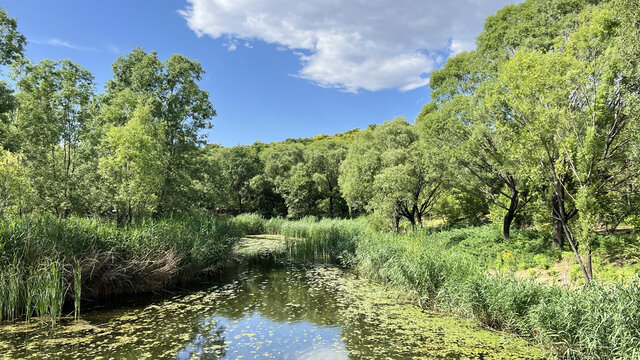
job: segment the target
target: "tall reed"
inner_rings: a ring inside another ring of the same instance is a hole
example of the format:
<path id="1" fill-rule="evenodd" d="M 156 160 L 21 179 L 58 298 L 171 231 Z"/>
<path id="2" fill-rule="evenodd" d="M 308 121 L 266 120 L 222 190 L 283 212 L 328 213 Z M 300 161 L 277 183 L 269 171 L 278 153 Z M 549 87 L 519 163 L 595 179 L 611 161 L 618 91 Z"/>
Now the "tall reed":
<path id="1" fill-rule="evenodd" d="M 66 303 L 73 301 L 73 312 L 75 317 L 79 317 L 82 298 L 93 298 L 128 293 L 152 291 L 187 281 L 220 268 L 226 258 L 234 241 L 242 235 L 243 231 L 239 225 L 227 220 L 203 216 L 156 220 L 147 220 L 124 226 L 117 226 L 99 219 L 87 218 L 74 218 L 60 219 L 48 215 L 0 219 L 0 320 L 14 321 L 22 317 L 28 320 L 34 315 L 40 318 L 49 317 L 54 323 L 60 318 Z"/>
<path id="2" fill-rule="evenodd" d="M 497 252 L 502 254 L 504 246 L 498 230 L 488 226 L 448 229 L 429 229 L 400 234 L 371 231 L 362 221 L 340 220 L 318 220 L 314 218 L 306 218 L 298 221 L 266 220 L 264 228 L 272 233 L 285 235 L 289 258 L 308 261 L 337 261 L 347 265 L 356 266 L 361 274 L 373 280 L 401 288 L 416 295 L 422 305 L 474 318 L 484 326 L 507 331 L 536 339 L 550 350 L 553 356 L 569 359 L 640 359 L 640 278 L 627 283 L 607 284 L 595 282 L 586 287 L 577 289 L 540 284 L 534 280 L 516 278 L 512 272 L 499 273 L 489 269 Z M 531 233 L 515 233 L 513 245 L 529 252 L 522 255 L 523 259 L 534 257 L 530 250 L 539 247 L 539 236 Z"/>

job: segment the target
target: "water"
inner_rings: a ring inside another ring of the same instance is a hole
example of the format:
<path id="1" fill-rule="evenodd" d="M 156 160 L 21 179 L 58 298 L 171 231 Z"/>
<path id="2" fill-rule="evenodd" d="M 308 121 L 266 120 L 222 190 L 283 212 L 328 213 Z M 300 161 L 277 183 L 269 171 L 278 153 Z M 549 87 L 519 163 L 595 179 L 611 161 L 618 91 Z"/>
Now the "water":
<path id="1" fill-rule="evenodd" d="M 538 349 L 514 337 L 477 328 L 472 322 L 423 311 L 402 293 L 371 284 L 350 272 L 327 266 L 278 266 L 252 269 L 229 268 L 222 279 L 199 290 L 164 298 L 138 299 L 133 303 L 92 310 L 83 314 L 80 322 L 69 321 L 55 327 L 33 323 L 0 327 L 0 358 L 54 359 L 356 359 L 399 359 L 426 358 L 453 359 L 476 358 L 534 359 L 543 357 Z"/>

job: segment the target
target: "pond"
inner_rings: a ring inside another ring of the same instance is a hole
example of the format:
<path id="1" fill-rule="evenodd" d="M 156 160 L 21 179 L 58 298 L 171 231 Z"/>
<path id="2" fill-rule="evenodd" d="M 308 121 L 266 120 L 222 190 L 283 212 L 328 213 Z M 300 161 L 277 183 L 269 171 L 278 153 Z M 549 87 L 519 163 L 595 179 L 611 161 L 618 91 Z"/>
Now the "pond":
<path id="1" fill-rule="evenodd" d="M 539 359 L 544 357 L 539 349 L 519 338 L 478 328 L 472 321 L 440 315 L 417 307 L 411 299 L 401 292 L 372 284 L 352 272 L 329 266 L 274 265 L 248 268 L 229 266 L 219 280 L 200 289 L 170 296 L 139 299 L 132 303 L 92 309 L 83 314 L 80 321 L 67 320 L 55 326 L 32 323 L 0 326 L 0 358 L 55 359 L 366 359 L 463 359 L 467 358 L 506 359 Z"/>

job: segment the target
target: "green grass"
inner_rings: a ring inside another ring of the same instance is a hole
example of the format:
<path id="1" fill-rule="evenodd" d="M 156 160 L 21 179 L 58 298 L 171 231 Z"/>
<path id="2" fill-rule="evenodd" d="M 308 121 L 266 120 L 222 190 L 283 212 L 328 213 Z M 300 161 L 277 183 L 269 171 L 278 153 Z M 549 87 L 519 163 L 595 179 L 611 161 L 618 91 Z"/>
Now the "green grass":
<path id="1" fill-rule="evenodd" d="M 12 320 L 34 316 L 56 320 L 62 315 L 63 303 L 73 301 L 73 314 L 79 316 L 81 298 L 156 290 L 190 279 L 221 267 L 235 239 L 243 235 L 265 233 L 282 235 L 285 239 L 284 255 L 290 259 L 311 262 L 331 262 L 354 267 L 363 275 L 415 295 L 420 304 L 473 318 L 486 327 L 508 331 L 537 340 L 557 357 L 572 359 L 640 358 L 640 283 L 633 269 L 624 277 L 606 261 L 615 257 L 617 246 L 630 247 L 623 255 L 624 259 L 633 259 L 637 237 L 604 237 L 594 253 L 596 274 L 610 274 L 604 277 L 609 283 L 595 282 L 587 286 L 572 288 L 540 284 L 533 279 L 515 278 L 514 270 L 549 267 L 564 256 L 563 252 L 551 248 L 549 236 L 535 231 L 515 231 L 511 241 L 502 242 L 499 230 L 491 226 L 428 229 L 398 234 L 374 231 L 365 219 L 349 220 L 306 218 L 296 221 L 288 221 L 278 218 L 266 220 L 257 215 L 243 215 L 230 220 L 202 217 L 148 221 L 120 227 L 95 219 L 32 217 L 0 220 L 0 318 Z"/>
<path id="2" fill-rule="evenodd" d="M 205 273 L 218 270 L 226 258 L 234 241 L 243 234 L 243 228 L 234 222 L 215 218 L 201 217 L 147 221 L 120 227 L 98 219 L 76 218 L 60 219 L 50 216 L 31 216 L 20 218 L 0 219 L 0 319 L 13 321 L 19 318 L 43 317 L 48 316 L 54 322 L 61 316 L 64 304 L 73 300 L 73 311 L 76 317 L 80 314 L 81 297 L 86 299 L 132 293 L 153 291 L 191 280 Z"/>
<path id="3" fill-rule="evenodd" d="M 308 218 L 298 221 L 266 220 L 273 223 L 263 228 L 271 233 L 285 235 L 291 244 L 290 258 L 309 261 L 340 261 L 345 265 L 356 266 L 360 273 L 375 281 L 403 289 L 406 293 L 415 293 L 422 306 L 427 306 L 473 318 L 486 327 L 508 331 L 534 339 L 549 349 L 551 355 L 561 358 L 580 359 L 640 358 L 640 282 L 637 278 L 623 282 L 602 283 L 597 281 L 585 287 L 571 288 L 542 284 L 532 279 L 515 278 L 513 270 L 534 267 L 546 268 L 562 258 L 562 251 L 550 248 L 551 239 L 547 235 L 534 231 L 516 231 L 511 241 L 503 242 L 499 230 L 491 226 L 429 229 L 400 234 L 373 231 L 362 221 L 336 220 L 320 220 Z M 613 252 L 610 239 L 607 253 Z M 624 239 L 626 245 L 632 240 Z"/>

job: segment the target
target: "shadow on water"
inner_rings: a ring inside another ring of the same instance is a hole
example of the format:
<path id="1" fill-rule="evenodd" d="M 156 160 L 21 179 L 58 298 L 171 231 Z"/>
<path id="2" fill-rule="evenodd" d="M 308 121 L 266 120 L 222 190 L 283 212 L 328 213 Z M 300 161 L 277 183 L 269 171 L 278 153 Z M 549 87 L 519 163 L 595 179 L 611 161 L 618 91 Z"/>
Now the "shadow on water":
<path id="1" fill-rule="evenodd" d="M 0 327 L 0 358 L 119 359 L 238 359 L 374 359 L 378 358 L 401 359 L 416 357 L 425 358 L 541 358 L 540 351 L 518 339 L 481 330 L 462 320 L 438 316 L 421 310 L 397 293 L 357 278 L 353 273 L 329 266 L 299 266 L 268 261 L 255 261 L 249 266 L 233 262 L 217 280 L 199 289 L 164 297 L 142 298 L 137 302 L 96 309 L 86 312 L 78 322 L 68 321 L 56 327 L 34 323 Z"/>

